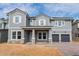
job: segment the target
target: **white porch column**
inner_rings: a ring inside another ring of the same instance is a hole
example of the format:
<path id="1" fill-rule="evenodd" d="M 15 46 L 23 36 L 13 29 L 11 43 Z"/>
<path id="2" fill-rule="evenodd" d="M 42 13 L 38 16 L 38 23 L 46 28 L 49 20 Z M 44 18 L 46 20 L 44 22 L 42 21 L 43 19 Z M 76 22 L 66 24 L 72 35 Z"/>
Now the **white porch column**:
<path id="1" fill-rule="evenodd" d="M 70 42 L 72 42 L 72 33 L 70 33 Z"/>
<path id="2" fill-rule="evenodd" d="M 49 44 L 52 44 L 52 32 L 53 31 L 49 30 Z"/>
<path id="3" fill-rule="evenodd" d="M 32 44 L 35 44 L 35 31 L 36 30 L 32 29 Z"/>
<path id="4" fill-rule="evenodd" d="M 21 34 L 22 38 L 22 40 L 21 38 L 23 44 L 24 42 L 24 30 L 22 30 L 22 36 Z"/>
<path id="5" fill-rule="evenodd" d="M 61 34 L 59 34 L 59 43 L 61 43 Z"/>

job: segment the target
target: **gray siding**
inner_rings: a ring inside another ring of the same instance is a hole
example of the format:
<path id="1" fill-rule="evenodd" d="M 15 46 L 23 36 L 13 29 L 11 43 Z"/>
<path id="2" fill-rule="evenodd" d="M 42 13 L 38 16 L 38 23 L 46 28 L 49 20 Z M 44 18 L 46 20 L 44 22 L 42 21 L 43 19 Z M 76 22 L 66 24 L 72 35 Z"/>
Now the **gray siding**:
<path id="1" fill-rule="evenodd" d="M 65 34 L 69 34 L 70 36 L 70 41 L 72 41 L 72 21 L 65 21 L 65 26 L 61 27 L 52 26 L 56 23 L 52 21 L 51 23 L 52 23 L 51 27 L 52 25 L 51 29 L 51 33 L 54 34 L 60 34 L 58 35 Z M 59 41 L 61 41 L 61 37 L 59 35 Z M 62 21 L 63 21 L 63 20 L 62 19 Z"/>
<path id="2" fill-rule="evenodd" d="M 12 31 L 19 31 L 20 30 L 22 34 L 20 35 L 22 35 L 21 38 L 21 39 L 15 41 L 21 41 L 22 44 L 24 40 L 24 29 L 23 31 L 21 27 L 24 26 L 26 26 L 26 22 L 27 18 L 26 17 L 26 13 L 25 13 L 22 11 L 18 9 L 15 9 L 15 10 L 9 13 L 8 14 L 8 20 L 9 18 L 8 23 L 8 30 L 9 28 L 8 33 L 8 42 L 12 41 Z M 21 23 L 17 24 L 13 22 L 13 17 L 17 15 L 20 15 L 21 17 Z"/>
<path id="3" fill-rule="evenodd" d="M 23 27 L 29 26 L 29 25 L 32 26 L 30 25 L 30 21 L 32 19 L 28 20 L 28 18 L 26 17 L 26 14 L 23 12 L 19 10 L 14 10 L 14 11 L 8 14 L 8 17 L 9 17 L 8 26 L 9 26 L 9 31 L 8 32 L 9 34 L 8 34 L 8 39 L 12 40 L 11 35 L 12 35 L 12 31 L 18 31 L 18 30 L 21 30 L 22 33 L 22 38 L 24 38 L 24 40 L 25 42 L 29 42 L 32 41 L 32 39 L 33 37 L 32 37 L 32 31 L 28 32 L 28 31 L 25 31 L 21 28 L 22 25 Z M 35 17 L 35 20 L 33 21 L 33 26 L 36 26 L 39 27 L 39 20 L 42 19 L 46 20 L 46 25 L 45 26 L 50 26 L 51 29 L 48 31 L 48 35 L 47 35 L 48 37 L 47 38 L 48 40 L 46 40 L 48 43 L 49 39 L 52 39 L 52 34 L 58 34 L 61 35 L 61 34 L 69 34 L 70 35 L 70 38 L 72 40 L 72 21 L 65 21 L 65 20 L 61 20 L 65 22 L 65 26 L 61 27 L 54 26 L 55 23 L 54 21 L 50 21 L 50 17 L 47 16 L 46 15 L 39 15 Z M 13 18 L 14 16 L 19 15 L 23 18 L 21 19 L 21 23 L 18 24 L 13 23 Z M 36 39 L 35 40 L 37 41 L 37 32 L 35 31 L 35 37 Z M 59 38 L 59 41 L 61 41 L 61 38 Z M 40 42 L 45 41 L 45 40 L 43 40 Z M 59 21 L 59 20 L 56 20 L 56 21 Z M 46 30 L 44 29 L 44 31 Z M 30 29 L 33 30 L 33 29 Z M 40 29 L 39 30 L 40 31 Z M 43 26 L 42 26 L 43 27 Z M 23 31 L 24 31 L 24 32 Z M 59 36 L 60 37 L 60 36 Z"/>
<path id="4" fill-rule="evenodd" d="M 7 42 L 8 38 L 8 30 L 0 30 L 0 43 Z"/>
<path id="5" fill-rule="evenodd" d="M 26 31 L 24 32 L 24 36 L 25 40 L 24 38 L 25 44 L 27 42 L 31 42 L 32 36 L 32 32 L 30 31 Z"/>
<path id="6" fill-rule="evenodd" d="M 71 34 L 72 37 L 72 21 L 65 21 L 65 26 L 61 27 L 59 27 L 53 26 L 54 22 L 53 21 L 50 23 L 52 23 L 51 27 L 52 25 L 51 29 L 52 31 L 50 32 L 55 33 L 59 34 L 57 33 L 62 34 L 68 34 L 66 33 Z"/>
<path id="7" fill-rule="evenodd" d="M 72 35 L 73 40 L 76 39 L 76 35 L 75 34 L 79 33 L 79 30 L 77 24 L 78 26 L 77 22 L 75 25 L 74 23 L 72 28 L 73 32 L 72 33 L 73 37 Z"/>
<path id="8" fill-rule="evenodd" d="M 18 10 L 16 12 L 12 13 L 10 13 L 8 17 L 9 17 L 9 22 L 8 20 L 9 28 L 11 28 L 22 29 L 21 28 L 21 26 L 26 26 L 26 14 Z M 13 23 L 13 17 L 17 15 L 20 15 L 21 17 L 21 23 L 17 24 Z M 16 27 L 17 27 L 18 28 L 16 28 Z"/>
<path id="9" fill-rule="evenodd" d="M 72 31 L 72 21 L 64 21 L 65 22 L 65 26 L 59 27 L 58 26 L 54 26 L 55 25 L 55 21 L 51 21 L 52 30 L 54 30 L 57 31 L 58 29 L 59 31 Z M 59 21 L 59 20 L 58 20 Z M 63 21 L 63 20 L 62 20 Z"/>
<path id="10" fill-rule="evenodd" d="M 33 26 L 39 26 L 39 20 L 41 19 L 45 19 L 46 21 L 46 26 L 50 26 L 50 18 L 44 15 L 38 15 L 40 16 L 36 16 L 35 19 L 34 21 L 33 19 Z"/>

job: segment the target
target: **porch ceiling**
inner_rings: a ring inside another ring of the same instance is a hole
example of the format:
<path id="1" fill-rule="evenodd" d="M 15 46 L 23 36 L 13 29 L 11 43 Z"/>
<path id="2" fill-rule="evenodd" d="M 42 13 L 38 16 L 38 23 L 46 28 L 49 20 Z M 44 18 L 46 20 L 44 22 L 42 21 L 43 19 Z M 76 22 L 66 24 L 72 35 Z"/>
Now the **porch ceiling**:
<path id="1" fill-rule="evenodd" d="M 22 27 L 22 29 L 27 30 L 33 30 L 31 29 L 40 30 L 47 30 L 51 29 L 51 26 L 31 26 L 27 27 Z"/>

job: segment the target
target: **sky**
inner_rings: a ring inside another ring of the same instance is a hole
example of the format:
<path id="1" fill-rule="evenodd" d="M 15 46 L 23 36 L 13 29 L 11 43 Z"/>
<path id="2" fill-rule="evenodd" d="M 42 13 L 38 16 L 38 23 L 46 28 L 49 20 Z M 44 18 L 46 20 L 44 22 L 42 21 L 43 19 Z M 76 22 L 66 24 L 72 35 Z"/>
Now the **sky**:
<path id="1" fill-rule="evenodd" d="M 79 4 L 77 3 L 0 3 L 0 18 L 4 18 L 2 17 L 6 18 L 6 13 L 7 13 L 15 9 L 16 8 L 18 8 L 24 11 L 30 15 L 31 16 L 35 16 L 39 14 L 43 14 L 42 13 L 47 15 L 51 17 L 72 17 L 76 19 L 79 19 Z"/>

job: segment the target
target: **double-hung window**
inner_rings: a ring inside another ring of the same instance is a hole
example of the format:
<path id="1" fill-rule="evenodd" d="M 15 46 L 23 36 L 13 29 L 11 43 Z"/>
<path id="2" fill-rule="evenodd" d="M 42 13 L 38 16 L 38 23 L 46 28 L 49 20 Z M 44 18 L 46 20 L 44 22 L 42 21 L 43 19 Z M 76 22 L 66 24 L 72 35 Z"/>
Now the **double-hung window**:
<path id="1" fill-rule="evenodd" d="M 60 27 L 64 26 L 65 24 L 65 22 L 63 21 L 58 21 L 58 22 L 57 26 Z"/>
<path id="2" fill-rule="evenodd" d="M 41 26 L 45 26 L 46 24 L 46 20 L 42 19 L 39 20 L 39 25 Z"/>
<path id="3" fill-rule="evenodd" d="M 16 31 L 15 31 L 13 32 L 12 33 L 12 39 L 16 39 Z"/>
<path id="4" fill-rule="evenodd" d="M 41 40 L 47 40 L 47 32 L 40 32 L 42 31 L 38 32 L 38 37 L 37 35 L 38 38 L 36 39 Z"/>
<path id="5" fill-rule="evenodd" d="M 12 31 L 12 39 L 21 39 L 21 31 Z"/>
<path id="6" fill-rule="evenodd" d="M 19 30 L 17 33 L 17 39 L 21 39 L 21 32 Z"/>
<path id="7" fill-rule="evenodd" d="M 21 16 L 19 15 L 17 15 L 13 17 L 13 22 L 17 24 L 21 23 Z"/>

